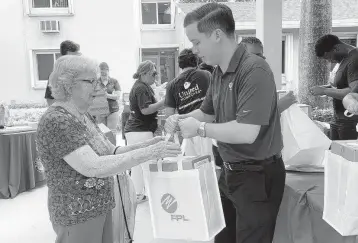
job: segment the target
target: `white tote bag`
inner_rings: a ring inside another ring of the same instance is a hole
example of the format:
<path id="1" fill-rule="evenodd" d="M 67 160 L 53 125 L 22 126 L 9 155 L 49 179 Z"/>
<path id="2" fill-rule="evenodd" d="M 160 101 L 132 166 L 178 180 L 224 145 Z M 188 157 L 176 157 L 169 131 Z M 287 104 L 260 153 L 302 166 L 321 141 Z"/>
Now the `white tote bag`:
<path id="1" fill-rule="evenodd" d="M 186 139 L 183 139 L 183 142 L 181 147 L 183 152 L 184 152 L 184 155 L 189 156 L 197 156 L 210 155 L 212 160 L 214 159 L 212 148 L 213 144 L 212 139 L 208 138 L 205 138 L 198 136 L 195 137 Z"/>
<path id="2" fill-rule="evenodd" d="M 149 172 L 145 174 L 145 180 L 148 193 L 150 209 L 154 238 L 183 240 L 192 241 L 207 241 L 211 240 L 225 227 L 225 223 L 217 180 L 214 165 L 210 160 L 208 156 L 194 158 L 190 157 L 180 156 L 181 157 L 167 159 L 157 164 L 151 164 Z"/>
<path id="3" fill-rule="evenodd" d="M 309 117 L 295 104 L 281 114 L 281 123 L 284 147 L 282 153 L 283 160 L 286 166 L 304 166 L 323 167 L 323 162 L 325 151 L 329 149 L 331 141 Z"/>
<path id="4" fill-rule="evenodd" d="M 358 162 L 353 162 L 346 159 L 339 155 L 335 154 L 330 151 L 326 151 L 325 172 L 324 202 L 323 219 L 343 236 L 358 235 Z"/>

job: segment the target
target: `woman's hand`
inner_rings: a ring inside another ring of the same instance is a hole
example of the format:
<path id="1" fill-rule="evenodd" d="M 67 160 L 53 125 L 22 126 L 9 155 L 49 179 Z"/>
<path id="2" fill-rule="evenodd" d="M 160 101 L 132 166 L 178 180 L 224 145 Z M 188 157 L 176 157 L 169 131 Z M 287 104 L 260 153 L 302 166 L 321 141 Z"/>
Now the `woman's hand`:
<path id="1" fill-rule="evenodd" d="M 174 115 L 169 116 L 166 120 L 164 127 L 166 133 L 172 134 L 180 130 L 178 124 L 179 120 L 179 116 L 178 114 L 174 114 Z"/>
<path id="2" fill-rule="evenodd" d="M 155 159 L 159 159 L 169 157 L 176 157 L 182 153 L 181 150 L 180 146 L 181 145 L 170 142 L 162 141 L 148 147 L 147 148 L 150 152 L 153 158 Z"/>
<path id="3" fill-rule="evenodd" d="M 147 146 L 153 145 L 159 142 L 165 141 L 165 137 L 161 136 L 156 136 L 158 137 L 155 137 L 151 139 L 150 139 L 145 142 Z"/>

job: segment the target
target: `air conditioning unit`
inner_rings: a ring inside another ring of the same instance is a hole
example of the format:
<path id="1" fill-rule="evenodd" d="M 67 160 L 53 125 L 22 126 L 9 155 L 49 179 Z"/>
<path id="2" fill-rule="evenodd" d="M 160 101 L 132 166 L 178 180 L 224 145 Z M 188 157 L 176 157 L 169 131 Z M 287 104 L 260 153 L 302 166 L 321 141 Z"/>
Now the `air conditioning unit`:
<path id="1" fill-rule="evenodd" d="M 40 30 L 44 33 L 59 33 L 60 31 L 60 21 L 56 20 L 41 20 L 40 23 Z"/>

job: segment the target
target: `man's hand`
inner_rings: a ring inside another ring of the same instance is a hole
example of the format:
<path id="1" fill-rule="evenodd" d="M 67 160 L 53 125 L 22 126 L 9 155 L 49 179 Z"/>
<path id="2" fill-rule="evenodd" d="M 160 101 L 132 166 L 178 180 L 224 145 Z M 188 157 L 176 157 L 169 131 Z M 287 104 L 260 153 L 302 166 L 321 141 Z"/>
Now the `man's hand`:
<path id="1" fill-rule="evenodd" d="M 358 115 L 358 94 L 354 93 L 350 93 L 344 97 L 343 102 L 344 107 L 346 108 L 349 113 L 356 115 Z"/>
<path id="2" fill-rule="evenodd" d="M 197 132 L 200 126 L 200 121 L 196 120 L 195 118 L 190 117 L 182 120 L 179 120 L 179 125 L 181 133 L 184 138 L 191 138 L 197 136 L 198 134 Z"/>
<path id="3" fill-rule="evenodd" d="M 296 97 L 293 93 L 291 90 L 289 93 L 288 93 L 280 99 L 279 98 L 278 105 L 280 112 L 282 112 L 287 109 L 292 105 L 296 103 L 297 103 L 297 101 Z"/>
<path id="4" fill-rule="evenodd" d="M 169 116 L 166 120 L 164 127 L 166 133 L 172 134 L 179 130 L 178 123 L 179 119 L 179 115 L 178 114 L 174 114 L 174 115 Z"/>
<path id="5" fill-rule="evenodd" d="M 314 86 L 316 87 L 312 87 L 310 90 L 310 93 L 315 96 L 321 96 L 325 95 L 325 91 L 327 88 L 323 86 Z"/>

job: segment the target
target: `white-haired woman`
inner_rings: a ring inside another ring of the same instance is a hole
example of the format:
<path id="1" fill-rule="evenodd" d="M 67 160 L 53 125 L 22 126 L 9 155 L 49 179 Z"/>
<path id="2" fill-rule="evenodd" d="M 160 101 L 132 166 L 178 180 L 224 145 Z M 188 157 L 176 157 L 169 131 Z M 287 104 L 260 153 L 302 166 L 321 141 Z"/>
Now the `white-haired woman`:
<path id="1" fill-rule="evenodd" d="M 124 129 L 126 140 L 128 145 L 135 144 L 153 138 L 154 134 L 158 127 L 157 115 L 159 110 L 164 108 L 164 99 L 158 102 L 155 97 L 155 93 L 151 87 L 155 82 L 157 74 L 156 68 L 154 63 L 150 61 L 144 61 L 139 66 L 136 73 L 132 76 L 136 80 L 129 94 L 130 108 L 130 115 L 127 121 Z M 131 178 L 132 178 L 139 202 L 146 200 L 144 189 L 143 170 L 146 166 L 139 165 L 131 169 Z"/>
<path id="2" fill-rule="evenodd" d="M 45 113 L 39 123 L 37 134 L 37 143 L 39 155 L 45 167 L 48 189 L 48 204 L 50 219 L 57 236 L 56 243 L 113 243 L 112 220 L 112 210 L 115 205 L 114 199 L 113 176 L 124 172 L 132 167 L 149 160 L 169 156 L 175 156 L 180 152 L 180 148 L 174 144 L 166 143 L 160 138 L 154 138 L 143 143 L 125 147 L 115 147 L 110 143 L 99 129 L 94 120 L 86 113 L 93 101 L 97 85 L 98 67 L 92 60 L 82 56 L 65 56 L 58 59 L 55 65 L 54 71 L 50 77 L 50 83 L 54 97 L 56 101 Z"/>

